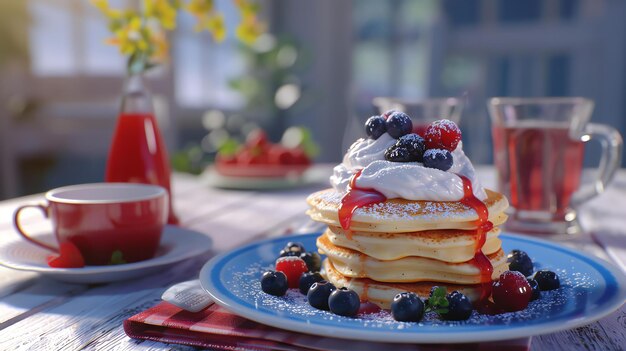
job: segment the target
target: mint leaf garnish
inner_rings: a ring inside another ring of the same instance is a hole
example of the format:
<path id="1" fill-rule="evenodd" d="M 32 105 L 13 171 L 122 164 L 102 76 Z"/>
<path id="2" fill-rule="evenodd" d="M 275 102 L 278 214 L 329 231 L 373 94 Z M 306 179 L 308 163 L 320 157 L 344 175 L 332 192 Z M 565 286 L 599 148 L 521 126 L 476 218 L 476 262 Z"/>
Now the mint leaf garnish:
<path id="1" fill-rule="evenodd" d="M 449 303 L 446 297 L 446 293 L 447 291 L 445 287 L 436 287 L 429 298 L 426 301 L 426 305 L 425 312 L 434 312 L 441 315 L 442 314 L 448 313 L 448 309 Z"/>

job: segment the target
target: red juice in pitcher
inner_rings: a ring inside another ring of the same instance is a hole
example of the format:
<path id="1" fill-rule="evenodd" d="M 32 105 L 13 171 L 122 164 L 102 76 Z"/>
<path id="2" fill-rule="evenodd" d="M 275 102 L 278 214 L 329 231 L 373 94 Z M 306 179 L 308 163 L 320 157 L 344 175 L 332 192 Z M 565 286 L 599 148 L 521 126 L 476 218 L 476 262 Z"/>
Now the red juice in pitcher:
<path id="1" fill-rule="evenodd" d="M 531 123 L 523 123 L 514 127 L 493 127 L 493 134 L 495 153 L 495 161 L 499 174 L 499 184 L 500 188 L 510 200 L 512 205 L 516 210 L 549 212 L 558 217 L 564 215 L 569 207 L 572 194 L 579 188 L 584 146 L 582 141 L 571 139 L 569 133 L 569 126 L 563 124 L 534 121 Z"/>
<path id="2" fill-rule="evenodd" d="M 122 182 L 155 184 L 164 187 L 170 195 L 168 224 L 178 224 L 178 220 L 173 212 L 170 188 L 170 170 L 166 147 L 159 131 L 154 115 L 150 113 L 121 113 L 118 119 L 108 158 L 105 177 L 106 182 Z"/>

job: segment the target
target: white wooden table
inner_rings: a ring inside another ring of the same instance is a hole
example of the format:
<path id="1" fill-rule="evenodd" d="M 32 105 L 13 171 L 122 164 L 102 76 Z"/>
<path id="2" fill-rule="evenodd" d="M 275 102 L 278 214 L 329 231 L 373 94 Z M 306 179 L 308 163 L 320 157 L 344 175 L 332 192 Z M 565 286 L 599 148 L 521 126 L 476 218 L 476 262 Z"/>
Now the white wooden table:
<path id="1" fill-rule="evenodd" d="M 205 185 L 200 178 L 176 174 L 173 186 L 175 207 L 183 226 L 204 233 L 214 240 L 213 252 L 177 264 L 158 274 L 130 281 L 99 285 L 76 285 L 57 282 L 28 272 L 15 271 L 0 267 L 0 350 L 194 350 L 190 347 L 129 339 L 124 333 L 122 327 L 123 320 L 158 303 L 162 292 L 172 284 L 197 277 L 200 268 L 211 256 L 251 241 L 291 231 L 303 230 L 310 223 L 304 212 L 307 207 L 304 200 L 308 193 L 326 186 L 321 184 L 295 189 L 271 192 L 218 190 Z M 626 346 L 626 307 L 622 306 L 620 310 L 601 320 L 585 327 L 533 338 L 532 350 L 624 350 Z M 585 206 L 582 212 L 583 224 L 595 231 L 610 231 L 623 236 L 626 243 L 626 171 L 621 171 L 609 191 Z M 13 210 L 20 204 L 41 200 L 41 195 L 0 202 L 0 236 L 15 235 L 12 223 Z M 595 243 L 589 234 L 567 243 L 606 258 L 605 251 Z M 25 213 L 32 230 L 39 231 L 51 230 L 37 212 Z M 484 167 L 478 173 L 485 185 L 493 184 L 493 169 Z"/>

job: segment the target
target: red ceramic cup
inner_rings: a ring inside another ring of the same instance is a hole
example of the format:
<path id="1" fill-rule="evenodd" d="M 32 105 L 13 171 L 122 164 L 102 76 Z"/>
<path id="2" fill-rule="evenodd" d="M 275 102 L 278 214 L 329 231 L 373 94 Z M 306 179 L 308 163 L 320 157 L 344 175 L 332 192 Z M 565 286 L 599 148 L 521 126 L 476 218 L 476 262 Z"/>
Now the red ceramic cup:
<path id="1" fill-rule="evenodd" d="M 41 209 L 46 217 L 51 219 L 55 236 L 59 244 L 69 241 L 79 249 L 87 265 L 105 265 L 115 263 L 131 263 L 154 257 L 158 248 L 163 228 L 167 220 L 168 210 L 168 200 L 167 191 L 162 187 L 153 185 L 122 183 L 96 183 L 63 187 L 51 190 L 45 194 L 47 204 L 30 204 L 19 207 L 14 213 L 14 224 L 18 232 L 29 242 L 57 253 L 57 248 L 27 235 L 20 224 L 20 213 L 24 208 L 33 207 Z"/>

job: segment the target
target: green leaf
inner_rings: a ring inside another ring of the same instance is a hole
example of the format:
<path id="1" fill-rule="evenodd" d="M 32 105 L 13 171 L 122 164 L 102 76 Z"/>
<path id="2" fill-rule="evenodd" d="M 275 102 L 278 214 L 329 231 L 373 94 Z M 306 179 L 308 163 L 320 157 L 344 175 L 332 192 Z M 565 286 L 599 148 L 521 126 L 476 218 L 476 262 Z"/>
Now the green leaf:
<path id="1" fill-rule="evenodd" d="M 425 312 L 434 312 L 440 315 L 448 312 L 449 302 L 446 297 L 447 289 L 444 287 L 437 287 L 433 292 L 431 297 L 427 300 Z"/>
<path id="2" fill-rule="evenodd" d="M 235 139 L 229 138 L 219 147 L 218 152 L 220 154 L 224 156 L 231 156 L 235 155 L 239 148 L 239 144 Z"/>
<path id="3" fill-rule="evenodd" d="M 128 263 L 123 259 L 123 255 L 121 251 L 119 250 L 117 250 L 112 253 L 112 254 L 110 262 L 111 265 L 124 264 Z"/>

